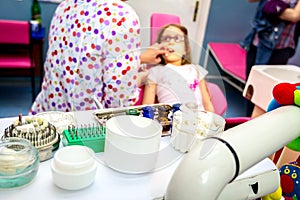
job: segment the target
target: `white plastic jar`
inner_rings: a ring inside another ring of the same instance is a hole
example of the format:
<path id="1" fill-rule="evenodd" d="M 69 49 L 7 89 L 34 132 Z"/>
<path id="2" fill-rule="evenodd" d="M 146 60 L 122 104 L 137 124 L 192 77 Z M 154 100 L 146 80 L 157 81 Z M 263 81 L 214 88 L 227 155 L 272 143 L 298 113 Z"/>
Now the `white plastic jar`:
<path id="1" fill-rule="evenodd" d="M 52 177 L 55 184 L 59 187 L 63 189 L 70 190 L 77 190 L 82 189 L 88 186 L 93 183 L 96 174 L 97 168 L 97 164 L 94 151 L 88 147 L 77 145 L 67 146 L 60 149 L 56 152 L 52 161 L 51 164 Z"/>

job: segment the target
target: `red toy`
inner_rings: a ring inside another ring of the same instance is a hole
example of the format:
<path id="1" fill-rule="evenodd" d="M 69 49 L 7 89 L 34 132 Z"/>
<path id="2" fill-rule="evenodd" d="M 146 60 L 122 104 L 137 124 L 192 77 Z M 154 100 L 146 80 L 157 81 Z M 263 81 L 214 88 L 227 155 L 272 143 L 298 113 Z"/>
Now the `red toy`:
<path id="1" fill-rule="evenodd" d="M 278 83 L 273 89 L 273 96 L 277 103 L 281 105 L 292 105 L 296 104 L 296 105 L 300 106 L 299 102 L 297 100 L 299 93 L 300 87 L 300 83 L 291 84 L 289 83 Z"/>

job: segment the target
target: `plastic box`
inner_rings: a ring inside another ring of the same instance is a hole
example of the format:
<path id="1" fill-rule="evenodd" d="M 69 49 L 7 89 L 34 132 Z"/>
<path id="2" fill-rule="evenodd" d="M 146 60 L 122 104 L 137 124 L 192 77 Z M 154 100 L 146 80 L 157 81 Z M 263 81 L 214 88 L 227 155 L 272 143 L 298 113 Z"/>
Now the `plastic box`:
<path id="1" fill-rule="evenodd" d="M 80 145 L 89 147 L 94 150 L 95 153 L 104 151 L 106 133 L 105 128 L 104 126 L 96 126 L 98 127 L 78 128 L 70 128 L 66 130 L 63 131 L 63 136 L 65 139 L 65 145 L 69 146 L 72 145 Z"/>

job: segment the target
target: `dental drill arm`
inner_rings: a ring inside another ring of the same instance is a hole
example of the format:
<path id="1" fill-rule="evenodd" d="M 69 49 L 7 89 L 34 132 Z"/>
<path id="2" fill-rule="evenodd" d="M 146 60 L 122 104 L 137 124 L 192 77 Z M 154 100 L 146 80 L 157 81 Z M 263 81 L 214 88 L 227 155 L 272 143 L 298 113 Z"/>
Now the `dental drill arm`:
<path id="1" fill-rule="evenodd" d="M 165 200 L 189 200 L 197 199 L 216 200 L 221 192 L 227 184 L 239 175 L 276 151 L 300 135 L 300 107 L 290 105 L 279 108 L 228 130 L 224 132 L 218 137 L 205 139 L 197 142 L 188 154 L 186 154 L 173 175 L 167 189 Z"/>
<path id="2" fill-rule="evenodd" d="M 165 198 L 167 200 L 179 200 L 186 199 L 184 200 L 201 199 L 209 200 L 211 199 L 215 200 L 224 188 L 226 184 L 230 182 L 234 176 L 236 168 L 235 165 L 235 160 L 231 153 L 224 144 L 211 140 L 207 140 L 194 146 L 194 148 L 185 156 L 180 164 L 176 170 L 168 186 L 167 191 Z M 210 148 L 210 145 L 213 145 L 213 148 Z M 209 152 L 205 152 L 206 149 Z"/>

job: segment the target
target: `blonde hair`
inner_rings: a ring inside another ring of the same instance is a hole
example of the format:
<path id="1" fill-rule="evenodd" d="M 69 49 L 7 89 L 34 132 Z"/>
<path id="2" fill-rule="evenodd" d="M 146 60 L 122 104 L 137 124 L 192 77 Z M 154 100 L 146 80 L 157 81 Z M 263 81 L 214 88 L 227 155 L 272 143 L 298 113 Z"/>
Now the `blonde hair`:
<path id="1" fill-rule="evenodd" d="M 191 50 L 188 36 L 188 32 L 187 28 L 181 25 L 177 24 L 168 24 L 164 26 L 160 29 L 160 30 L 158 34 L 157 40 L 156 41 L 157 43 L 161 43 L 162 36 L 165 30 L 170 27 L 175 27 L 181 30 L 184 34 L 184 38 L 185 50 L 186 54 L 182 56 L 182 65 L 187 64 L 191 64 Z M 165 62 L 162 58 L 162 64 L 165 64 Z"/>

